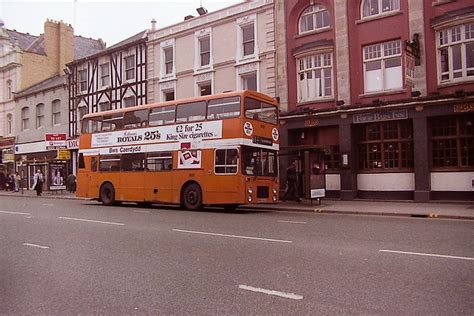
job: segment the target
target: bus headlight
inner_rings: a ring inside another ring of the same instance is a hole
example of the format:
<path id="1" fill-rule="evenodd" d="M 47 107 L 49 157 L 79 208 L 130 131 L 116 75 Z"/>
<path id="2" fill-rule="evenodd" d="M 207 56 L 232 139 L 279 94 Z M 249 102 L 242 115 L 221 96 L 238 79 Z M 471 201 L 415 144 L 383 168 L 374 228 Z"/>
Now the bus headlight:
<path id="1" fill-rule="evenodd" d="M 250 194 L 248 197 L 248 202 L 251 203 L 252 201 L 252 197 Z"/>
<path id="2" fill-rule="evenodd" d="M 248 193 L 251 194 L 253 194 L 253 190 L 250 186 L 248 189 Z"/>
<path id="3" fill-rule="evenodd" d="M 277 202 L 277 197 L 275 196 L 273 196 L 273 202 Z"/>
<path id="4" fill-rule="evenodd" d="M 277 194 L 277 190 L 274 188 L 272 189 L 273 193 L 273 194 Z"/>

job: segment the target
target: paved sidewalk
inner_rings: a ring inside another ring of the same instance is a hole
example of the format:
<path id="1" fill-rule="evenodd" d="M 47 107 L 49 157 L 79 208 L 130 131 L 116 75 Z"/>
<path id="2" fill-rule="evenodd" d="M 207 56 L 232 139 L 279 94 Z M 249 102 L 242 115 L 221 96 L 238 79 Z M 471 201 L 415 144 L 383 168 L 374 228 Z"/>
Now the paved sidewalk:
<path id="1" fill-rule="evenodd" d="M 343 214 L 377 215 L 400 216 L 422 217 L 435 218 L 468 219 L 474 220 L 474 202 L 441 202 L 419 203 L 408 201 L 375 201 L 361 200 L 345 201 L 329 199 L 322 199 L 320 206 L 317 201 L 313 201 L 305 200 L 300 203 L 286 201 L 275 204 L 267 204 L 247 206 L 241 207 L 245 209 L 268 209 L 280 211 L 292 211 Z M 84 199 L 78 198 L 73 194 L 66 191 L 58 192 L 44 191 L 41 198 L 66 199 Z M 3 201 L 4 197 L 32 197 L 36 198 L 36 192 L 33 190 L 25 190 L 22 192 L 0 191 L 0 201 Z"/>

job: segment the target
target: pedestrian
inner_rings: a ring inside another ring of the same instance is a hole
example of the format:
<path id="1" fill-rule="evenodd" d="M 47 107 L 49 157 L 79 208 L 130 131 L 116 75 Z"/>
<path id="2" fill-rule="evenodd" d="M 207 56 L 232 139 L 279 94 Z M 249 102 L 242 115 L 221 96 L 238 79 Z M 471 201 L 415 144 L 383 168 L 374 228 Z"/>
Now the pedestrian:
<path id="1" fill-rule="evenodd" d="M 44 177 L 40 169 L 38 169 L 34 176 L 34 181 L 32 189 L 36 190 L 37 196 L 41 196 L 42 190 L 43 189 Z"/>
<path id="2" fill-rule="evenodd" d="M 0 172 L 0 190 L 1 190 L 5 189 L 6 183 L 6 177 L 4 173 L 2 172 Z"/>
<path id="3" fill-rule="evenodd" d="M 301 202 L 301 198 L 299 196 L 297 182 L 297 175 L 296 170 L 298 162 L 297 160 L 293 160 L 289 167 L 288 167 L 286 171 L 287 183 L 286 191 L 285 192 L 282 200 L 284 201 L 289 200 L 293 200 L 299 202 L 297 203 Z"/>
<path id="4" fill-rule="evenodd" d="M 74 193 L 76 190 L 76 177 L 73 173 L 69 174 L 66 180 L 67 190 L 72 193 Z"/>
<path id="5" fill-rule="evenodd" d="M 14 174 L 11 174 L 8 178 L 8 186 L 10 191 L 15 191 L 15 178 Z"/>
<path id="6" fill-rule="evenodd" d="M 15 192 L 18 192 L 20 188 L 21 177 L 17 171 L 14 176 L 15 186 Z"/>

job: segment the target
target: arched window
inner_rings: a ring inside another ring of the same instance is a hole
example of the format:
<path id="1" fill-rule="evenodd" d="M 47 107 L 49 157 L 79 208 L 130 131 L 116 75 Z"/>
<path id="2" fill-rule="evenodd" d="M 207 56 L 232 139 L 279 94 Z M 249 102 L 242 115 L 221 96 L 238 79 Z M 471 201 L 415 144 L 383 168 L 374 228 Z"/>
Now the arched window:
<path id="1" fill-rule="evenodd" d="M 36 128 L 40 128 L 46 126 L 44 125 L 45 121 L 44 106 L 44 105 L 45 104 L 41 103 L 37 105 L 36 106 Z"/>
<path id="2" fill-rule="evenodd" d="M 362 18 L 383 14 L 392 11 L 396 11 L 400 9 L 400 0 L 363 0 L 361 6 L 361 12 Z"/>
<path id="3" fill-rule="evenodd" d="M 13 116 L 12 114 L 8 114 L 7 117 L 7 126 L 6 124 L 7 131 L 6 129 L 7 135 L 9 135 L 13 134 Z"/>
<path id="4" fill-rule="evenodd" d="M 29 128 L 29 108 L 27 107 L 23 107 L 21 111 L 21 127 L 22 131 L 24 130 L 28 130 Z"/>
<path id="5" fill-rule="evenodd" d="M 13 91 L 12 80 L 7 80 L 7 86 L 6 84 L 7 90 L 7 98 L 8 100 L 12 99 L 13 93 Z"/>
<path id="6" fill-rule="evenodd" d="M 323 29 L 330 26 L 329 19 L 329 15 L 328 11 L 326 7 L 322 5 L 312 5 L 305 10 L 302 14 L 299 20 L 299 32 L 300 34 L 316 30 Z"/>

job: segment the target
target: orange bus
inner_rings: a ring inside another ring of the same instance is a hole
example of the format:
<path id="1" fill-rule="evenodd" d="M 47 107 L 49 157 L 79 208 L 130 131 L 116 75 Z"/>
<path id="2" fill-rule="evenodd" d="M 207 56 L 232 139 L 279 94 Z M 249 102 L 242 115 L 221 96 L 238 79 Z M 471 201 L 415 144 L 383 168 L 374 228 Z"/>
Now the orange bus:
<path id="1" fill-rule="evenodd" d="M 77 196 L 95 199 L 107 206 L 126 201 L 145 205 L 155 203 L 178 204 L 190 210 L 197 210 L 206 205 L 214 205 L 232 209 L 239 205 L 258 203 L 277 203 L 279 187 L 278 168 L 279 135 L 278 126 L 278 105 L 275 99 L 256 91 L 237 91 L 107 111 L 85 115 L 82 119 L 77 180 Z"/>

